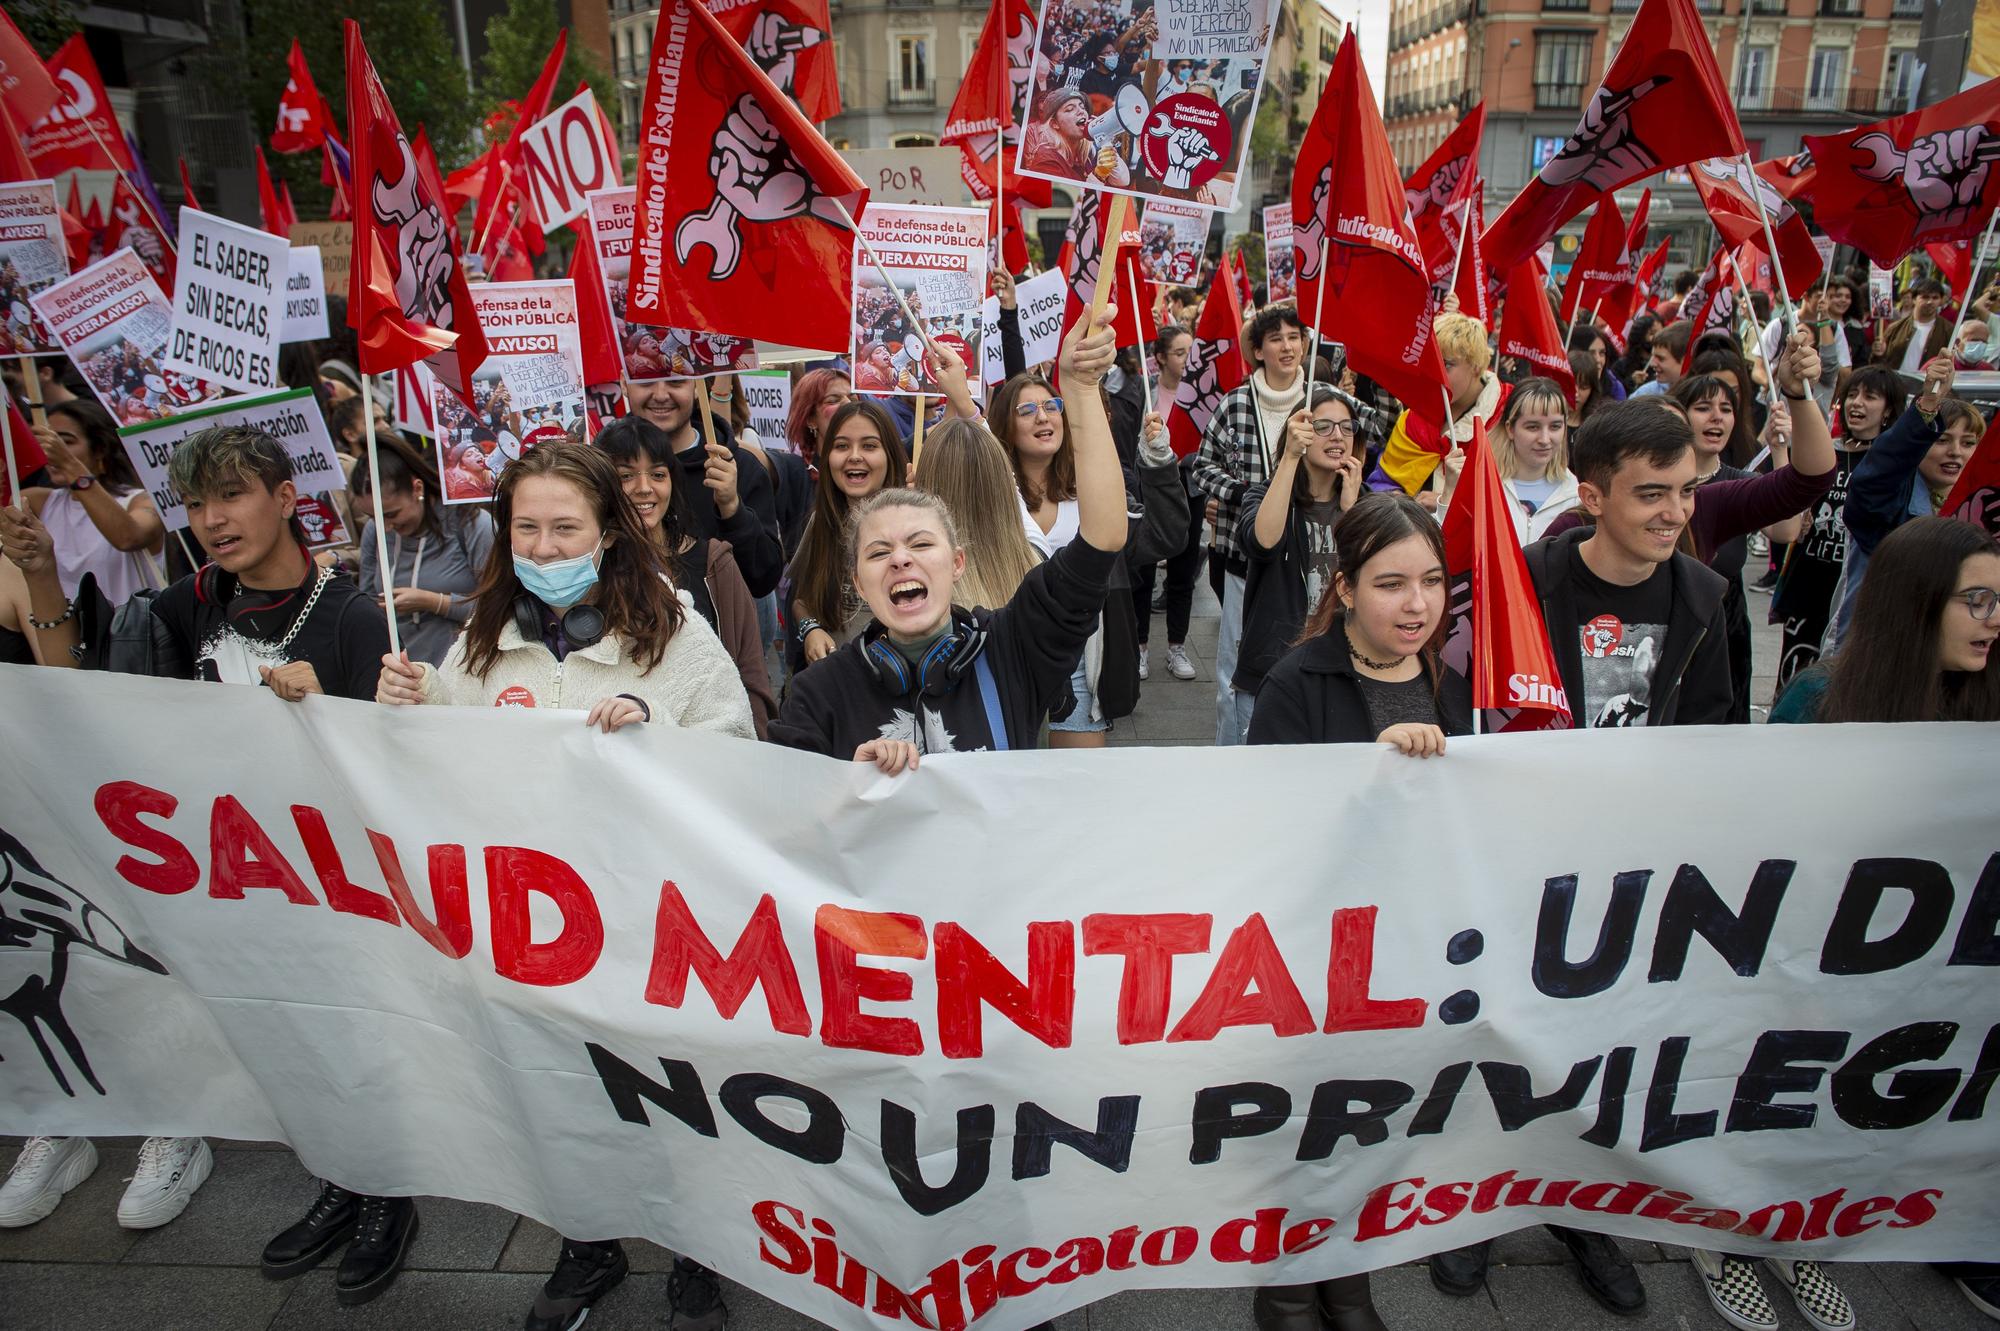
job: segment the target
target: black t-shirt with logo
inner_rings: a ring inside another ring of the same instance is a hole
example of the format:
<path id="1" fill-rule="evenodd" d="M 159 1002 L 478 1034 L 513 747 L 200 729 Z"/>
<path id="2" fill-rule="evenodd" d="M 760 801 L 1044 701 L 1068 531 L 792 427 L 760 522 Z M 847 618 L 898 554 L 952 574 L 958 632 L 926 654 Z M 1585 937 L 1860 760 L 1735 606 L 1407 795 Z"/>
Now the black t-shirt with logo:
<path id="1" fill-rule="evenodd" d="M 177 581 L 154 599 L 152 613 L 170 632 L 187 671 L 181 678 L 261 686 L 260 666 L 276 667 L 294 661 L 311 662 L 321 689 L 329 695 L 372 702 L 389 642 L 384 614 L 378 604 L 345 575 L 330 576 L 315 600 L 312 593 L 318 574 L 317 567 L 300 587 L 281 594 L 243 589 L 232 576 L 211 570 L 207 595 L 198 594 L 194 575 Z M 312 605 L 295 638 L 279 649 L 309 601 Z"/>
<path id="2" fill-rule="evenodd" d="M 1651 692 L 1672 609 L 1673 587 L 1671 563 L 1661 563 L 1644 583 L 1621 587 L 1596 577 L 1580 557 L 1570 561 L 1576 621 L 1568 630 L 1579 635 L 1585 693 L 1575 719 L 1579 728 L 1646 726 L 1651 708 Z"/>

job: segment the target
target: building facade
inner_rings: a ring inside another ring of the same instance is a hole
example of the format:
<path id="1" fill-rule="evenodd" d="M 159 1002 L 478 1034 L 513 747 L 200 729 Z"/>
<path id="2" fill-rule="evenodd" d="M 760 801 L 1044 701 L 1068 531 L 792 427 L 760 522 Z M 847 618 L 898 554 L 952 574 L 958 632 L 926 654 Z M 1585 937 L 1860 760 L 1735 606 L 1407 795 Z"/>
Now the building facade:
<path id="1" fill-rule="evenodd" d="M 1631 25 L 1640 0 L 1395 0 L 1392 19 L 1385 120 L 1403 171 L 1413 170 L 1474 105 L 1484 102 L 1487 116 L 1481 157 L 1489 219 L 1505 206 L 1575 129 L 1579 115 Z M 1834 133 L 1914 106 L 1921 72 L 1917 59 L 1924 0 L 1696 0 L 1724 77 L 1729 82 L 1752 156 L 1760 160 L 1797 152 L 1805 135 Z M 1668 271 L 1705 261 L 1713 234 L 1684 169 L 1651 178 L 1653 238 L 1672 240 Z M 1628 214 L 1641 192 L 1636 186 L 1617 195 Z M 1583 229 L 1581 217 L 1567 228 L 1572 237 Z M 1560 244 L 1557 266 L 1567 266 Z"/>

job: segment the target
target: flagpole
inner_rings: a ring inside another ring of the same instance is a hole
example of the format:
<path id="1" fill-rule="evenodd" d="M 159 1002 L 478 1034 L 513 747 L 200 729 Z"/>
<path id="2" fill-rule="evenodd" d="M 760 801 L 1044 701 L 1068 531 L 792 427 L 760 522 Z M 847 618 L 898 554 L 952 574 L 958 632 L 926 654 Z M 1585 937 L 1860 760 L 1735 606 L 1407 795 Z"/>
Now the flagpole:
<path id="1" fill-rule="evenodd" d="M 0 412 L 0 447 L 4 447 L 5 463 L 9 505 L 22 512 L 26 511 L 22 495 L 11 425 L 14 413 L 11 401 L 6 404 L 6 410 Z M 38 373 L 31 359 L 25 367 L 29 376 Z"/>
<path id="2" fill-rule="evenodd" d="M 1996 211 L 1991 217 L 1971 256 L 1971 265 L 1966 289 L 1960 296 L 1960 308 L 1955 320 L 1951 336 L 1947 344 L 1947 354 L 1951 346 L 1955 345 L 1973 299 L 1973 292 L 1977 290 L 1981 257 L 1995 230 L 1996 223 L 2000 223 L 2000 211 Z"/>
<path id="3" fill-rule="evenodd" d="M 914 427 L 910 467 L 913 472 L 919 463 L 924 440 L 927 411 L 926 395 L 918 391 L 914 400 Z"/>
<path id="4" fill-rule="evenodd" d="M 381 577 L 383 603 L 387 619 L 391 654 L 400 657 L 402 650 L 394 594 L 394 567 L 390 559 L 382 497 L 384 485 L 380 464 L 372 396 L 364 390 L 364 411 L 365 446 L 368 461 L 376 550 Z"/>
<path id="5" fill-rule="evenodd" d="M 1455 254 L 1450 283 L 1447 288 L 1448 293 L 1455 292 L 1458 275 L 1469 237 L 1469 231 L 1473 213 L 1472 203 L 1468 199 L 1458 248 Z M 1480 186 L 1483 195 L 1483 181 Z M 1324 272 L 1324 259 L 1321 266 Z"/>
<path id="6" fill-rule="evenodd" d="M 1458 447 L 1455 435 L 1452 405 L 1448 385 L 1440 384 L 1440 394 L 1445 407 L 1444 422 L 1444 435 L 1449 451 Z M 1482 631 L 1482 626 L 1477 616 L 1477 598 L 1474 590 L 1472 607 L 1468 612 L 1473 619 L 1472 630 L 1473 669 L 1476 674 L 1478 666 L 1479 642 Z M 1473 730 L 1474 736 L 1483 733 L 1482 711 L 1475 698 L 1472 710 Z M 1468 571 L 1468 577 L 1475 585 L 1479 575 L 1476 564 Z"/>
<path id="7" fill-rule="evenodd" d="M 1148 349 L 1142 336 L 1140 336 L 1137 357 L 1146 403 L 1143 415 L 1154 410 L 1152 383 L 1146 363 Z M 1128 257 L 1128 279 L 1133 296 L 1135 329 L 1135 336 L 1144 334 L 1138 308 L 1140 288 L 1138 284 L 1136 270 L 1131 267 L 1132 260 Z"/>
<path id="8" fill-rule="evenodd" d="M 1101 318 L 1115 282 L 1116 263 L 1126 223 L 1130 214 L 1130 201 L 1125 194 L 1110 195 L 1110 211 L 1105 223 L 1105 250 L 1100 253 L 1099 277 L 1094 289 L 1086 332 L 1095 328 Z M 1108 285 L 1104 280 L 1104 275 L 1108 270 L 1114 279 Z"/>
<path id="9" fill-rule="evenodd" d="M 1739 268 L 1732 264 L 1732 272 L 1739 295 L 1741 311 L 1748 316 L 1754 328 L 1758 323 L 1749 291 Z M 1762 351 L 1760 328 L 1751 341 L 1752 354 L 1757 364 L 1763 367 L 1767 383 L 1772 388 L 1776 387 L 1774 375 Z"/>
<path id="10" fill-rule="evenodd" d="M 896 299 L 900 310 L 928 351 L 935 355 L 935 346 L 911 308 L 900 287 L 894 282 L 871 244 L 842 200 L 833 197 L 831 201 L 862 247 L 868 259 Z M 705 391 L 701 396 L 706 401 Z"/>
<path id="11" fill-rule="evenodd" d="M 1311 351 L 1307 368 L 1307 398 L 1310 402 L 1310 387 L 1315 370 L 1321 338 L 1320 324 L 1323 317 L 1324 297 L 1329 257 L 1329 239 L 1323 236 L 1321 241 L 1312 335 Z"/>
<path id="12" fill-rule="evenodd" d="M 1784 328 L 1788 336 L 1797 323 L 1797 316 L 1791 301 L 1772 222 L 1761 196 L 1753 163 L 1749 153 L 1745 152 L 1738 157 L 1751 176 L 1749 193 L 1756 204 L 1766 238 L 1779 298 L 1784 310 Z"/>

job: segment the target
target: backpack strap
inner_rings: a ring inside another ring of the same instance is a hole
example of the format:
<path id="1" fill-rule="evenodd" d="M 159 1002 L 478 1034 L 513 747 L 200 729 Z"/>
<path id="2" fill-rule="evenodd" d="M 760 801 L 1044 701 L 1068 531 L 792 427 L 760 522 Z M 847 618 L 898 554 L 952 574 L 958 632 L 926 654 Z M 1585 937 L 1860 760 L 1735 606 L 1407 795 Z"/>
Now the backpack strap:
<path id="1" fill-rule="evenodd" d="M 999 702 L 996 685 L 986 653 L 981 652 L 974 663 L 977 682 L 983 706 L 996 751 L 1006 751 L 1010 748 L 1005 720 Z"/>

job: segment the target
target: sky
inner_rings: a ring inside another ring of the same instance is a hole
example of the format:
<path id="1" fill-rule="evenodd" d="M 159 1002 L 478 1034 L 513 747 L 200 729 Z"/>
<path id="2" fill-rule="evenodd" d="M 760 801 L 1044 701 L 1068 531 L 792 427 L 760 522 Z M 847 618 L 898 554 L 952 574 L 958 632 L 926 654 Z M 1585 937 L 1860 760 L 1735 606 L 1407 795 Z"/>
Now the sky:
<path id="1" fill-rule="evenodd" d="M 1351 26 L 1359 24 L 1363 63 L 1379 103 L 1385 81 L 1389 27 L 1391 12 L 1391 0 L 1318 0 L 1322 7 Z"/>

